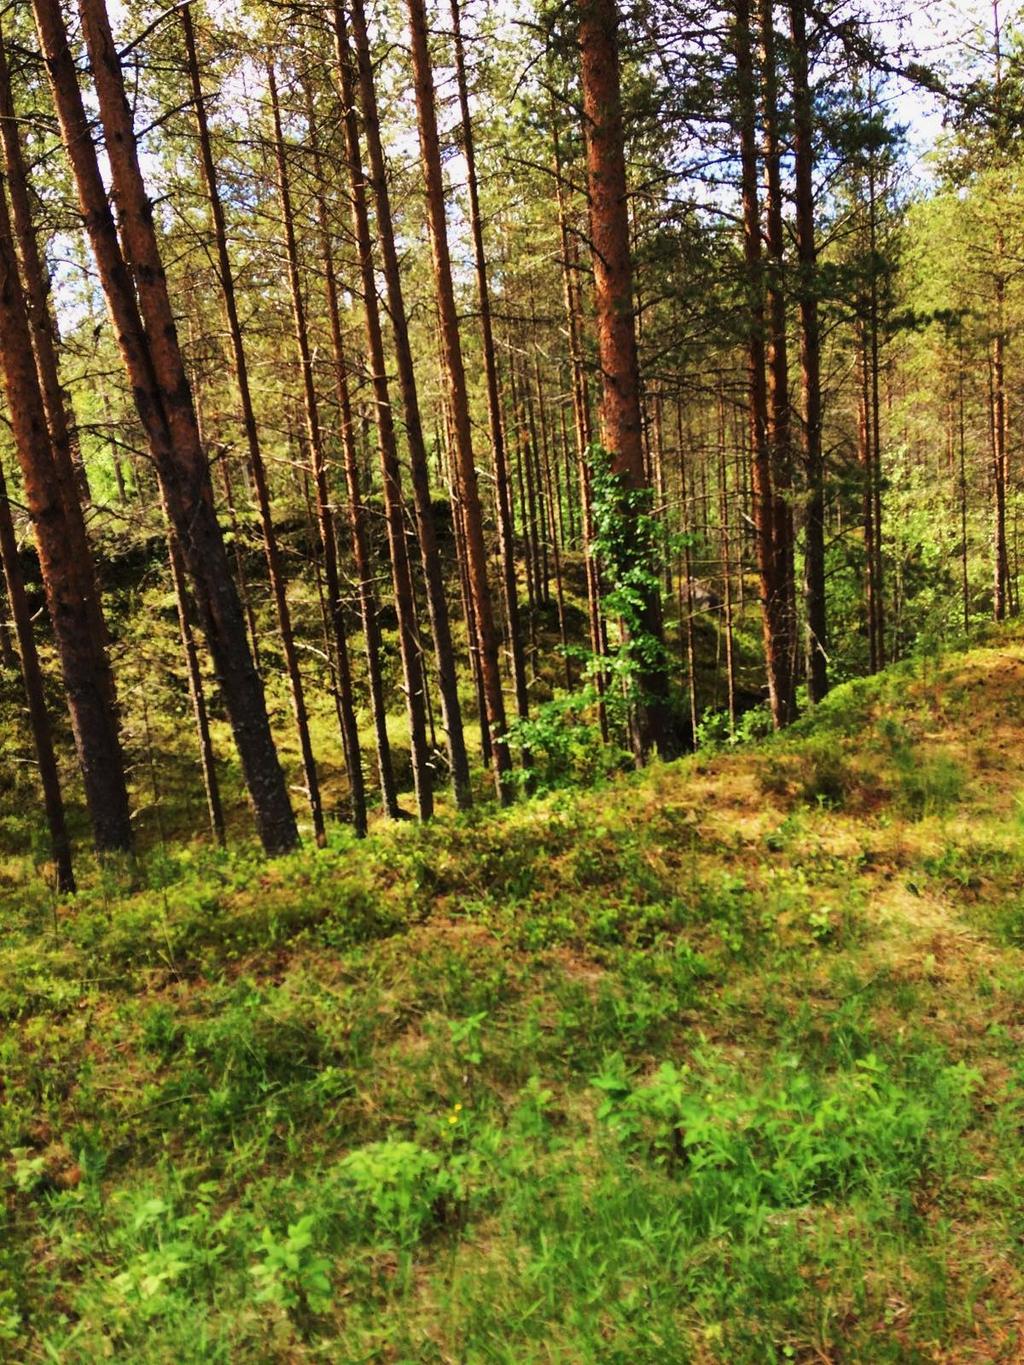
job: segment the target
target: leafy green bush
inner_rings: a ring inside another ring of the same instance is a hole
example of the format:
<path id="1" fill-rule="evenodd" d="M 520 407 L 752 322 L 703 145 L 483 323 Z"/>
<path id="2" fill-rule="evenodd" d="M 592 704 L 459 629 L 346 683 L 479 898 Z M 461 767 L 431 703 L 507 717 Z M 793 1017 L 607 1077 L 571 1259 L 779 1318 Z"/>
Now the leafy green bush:
<path id="1" fill-rule="evenodd" d="M 306 1319 L 328 1310 L 332 1301 L 332 1288 L 330 1278 L 331 1260 L 316 1248 L 316 1215 L 307 1214 L 288 1226 L 284 1237 L 276 1237 L 269 1228 L 264 1227 L 258 1251 L 265 1259 L 253 1266 L 251 1273 L 261 1286 L 255 1298 L 257 1302 L 271 1302 Z"/>
<path id="2" fill-rule="evenodd" d="M 707 708 L 698 723 L 695 740 L 697 749 L 717 749 L 729 746 L 752 743 L 771 735 L 773 728 L 770 706 L 764 702 L 743 711 L 737 716 L 735 726 L 731 727 L 728 711 Z"/>
<path id="3" fill-rule="evenodd" d="M 585 687 L 576 692 L 558 696 L 540 706 L 530 716 L 513 721 L 506 738 L 511 749 L 522 758 L 523 764 L 515 773 L 516 781 L 523 787 L 538 793 L 569 786 L 588 786 L 627 766 L 631 760 L 625 751 L 603 741 L 596 718 L 597 694 L 593 688 Z"/>
<path id="4" fill-rule="evenodd" d="M 369 1239 L 382 1238 L 400 1247 L 413 1246 L 432 1222 L 443 1218 L 462 1196 L 462 1184 L 455 1170 L 437 1153 L 409 1140 L 388 1139 L 356 1149 L 341 1162 L 338 1168 L 342 1189 L 350 1196 L 355 1218 Z"/>

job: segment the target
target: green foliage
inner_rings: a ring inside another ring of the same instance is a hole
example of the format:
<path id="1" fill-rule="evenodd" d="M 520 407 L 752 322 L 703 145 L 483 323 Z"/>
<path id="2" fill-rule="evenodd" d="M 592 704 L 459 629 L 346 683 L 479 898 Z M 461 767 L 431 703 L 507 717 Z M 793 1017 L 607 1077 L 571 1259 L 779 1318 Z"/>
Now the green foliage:
<path id="1" fill-rule="evenodd" d="M 804 769 L 801 782 L 801 793 L 803 800 L 837 808 L 843 804 L 851 784 L 851 776 L 848 762 L 842 750 L 830 739 L 822 737 L 809 742 L 804 748 L 801 755 Z"/>
<path id="2" fill-rule="evenodd" d="M 524 762 L 515 779 L 527 790 L 542 792 L 569 785 L 589 785 L 628 763 L 630 721 L 635 709 L 667 691 L 670 666 L 664 643 L 652 623 L 652 604 L 658 600 L 666 553 L 679 547 L 667 543 L 663 525 L 654 512 L 650 488 L 628 489 L 622 475 L 613 472 L 611 456 L 596 443 L 589 452 L 594 533 L 592 551 L 600 564 L 605 591 L 601 604 L 607 620 L 616 624 L 617 634 L 607 653 L 599 657 L 580 650 L 586 660 L 583 683 L 576 691 L 558 696 L 534 709 L 529 717 L 517 719 L 509 728 L 508 741 Z M 605 743 L 598 720 L 599 707 L 613 743 Z"/>
<path id="3" fill-rule="evenodd" d="M 618 643 L 600 665 L 609 671 L 608 700 L 613 707 L 638 705 L 650 700 L 653 688 L 666 689 L 670 668 L 663 641 L 652 628 L 651 603 L 659 599 L 665 554 L 664 531 L 653 511 L 653 494 L 651 488 L 629 488 L 623 475 L 614 472 L 610 454 L 597 444 L 591 446 L 589 457 L 594 534 L 592 550 L 600 563 L 606 590 L 601 603 L 608 620 L 621 622 Z"/>
<path id="4" fill-rule="evenodd" d="M 461 1198 L 462 1187 L 455 1164 L 445 1161 L 440 1154 L 407 1140 L 387 1140 L 362 1147 L 348 1155 L 338 1167 L 342 1183 L 354 1208 L 359 1210 L 356 1220 L 369 1240 L 382 1239 L 386 1243 L 408 1248 L 418 1242 L 427 1227 L 444 1216 Z M 462 1105 L 450 1117 L 458 1120 Z"/>
<path id="5" fill-rule="evenodd" d="M 288 1226 L 283 1238 L 276 1238 L 268 1228 L 264 1228 L 258 1250 L 264 1259 L 252 1267 L 252 1275 L 260 1284 L 255 1301 L 273 1303 L 306 1316 L 326 1311 L 331 1305 L 333 1295 L 330 1277 L 331 1261 L 315 1249 L 316 1216 L 308 1214 Z"/>
<path id="6" fill-rule="evenodd" d="M 589 786 L 623 768 L 630 759 L 623 749 L 603 741 L 596 715 L 601 699 L 595 685 L 591 683 L 572 693 L 561 695 L 536 707 L 528 717 L 517 719 L 509 728 L 507 739 L 511 748 L 523 760 L 513 776 L 522 789 L 538 794 L 569 786 Z"/>
<path id="7" fill-rule="evenodd" d="M 728 711 L 705 709 L 697 728 L 696 747 L 703 750 L 753 743 L 765 738 L 772 733 L 773 726 L 770 709 L 766 702 L 749 708 L 738 715 L 734 727 L 730 727 Z"/>
<path id="8" fill-rule="evenodd" d="M 711 1058 L 698 1073 L 666 1061 L 651 1078 L 634 1086 L 626 1076 L 622 1055 L 615 1055 L 592 1081 L 605 1097 L 598 1114 L 625 1147 L 682 1173 L 690 1220 L 714 1233 L 734 1224 L 750 1229 L 774 1211 L 851 1195 L 864 1187 L 887 1192 L 891 1198 L 907 1197 L 922 1168 L 948 1167 L 959 1134 L 971 1119 L 969 1099 L 982 1077 L 959 1064 L 935 1069 L 929 1100 L 907 1090 L 873 1054 L 855 1061 L 851 1069 L 826 1084 L 801 1069 L 799 1058 L 780 1057 L 760 1089 L 739 1092 L 734 1071 Z"/>

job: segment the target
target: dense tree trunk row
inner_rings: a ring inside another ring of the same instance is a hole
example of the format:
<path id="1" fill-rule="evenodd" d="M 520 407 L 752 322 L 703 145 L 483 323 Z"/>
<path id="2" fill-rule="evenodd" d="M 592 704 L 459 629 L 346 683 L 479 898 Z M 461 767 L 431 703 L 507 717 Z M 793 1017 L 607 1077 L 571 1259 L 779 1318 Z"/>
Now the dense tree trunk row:
<path id="1" fill-rule="evenodd" d="M 60 879 L 71 882 L 67 843 L 57 827 L 58 767 L 40 705 L 51 645 L 60 663 L 85 797 L 98 849 L 130 851 L 134 837 L 110 647 L 88 521 L 106 524 L 110 492 L 124 523 L 163 510 L 178 639 L 179 695 L 189 703 L 212 838 L 224 841 L 233 774 L 213 750 L 221 708 L 228 721 L 264 848 L 286 852 L 299 838 L 285 768 L 294 767 L 314 840 L 327 840 L 328 808 L 347 805 L 357 835 L 381 812 L 401 816 L 406 770 L 422 819 L 447 799 L 469 806 L 474 784 L 467 735 L 479 719 L 479 752 L 502 801 L 514 792 L 513 754 L 532 783 L 547 698 L 566 688 L 606 738 L 643 760 L 697 741 L 765 696 L 776 728 L 823 697 L 852 629 L 862 668 L 877 669 L 906 647 L 908 581 L 914 577 L 890 482 L 907 427 L 899 392 L 891 159 L 879 91 L 863 47 L 848 71 L 855 111 L 840 155 L 827 101 L 819 98 L 823 53 L 849 41 L 805 0 L 733 0 L 711 81 L 701 87 L 722 177 L 721 223 L 712 203 L 680 209 L 666 190 L 679 147 L 624 76 L 644 34 L 614 0 L 578 0 L 527 40 L 545 45 L 524 77 L 531 113 L 488 107 L 485 27 L 464 0 L 435 15 L 423 0 L 405 0 L 400 47 L 383 59 L 405 86 L 381 79 L 381 45 L 398 37 L 394 16 L 334 4 L 325 16 L 285 9 L 263 36 L 228 35 L 196 6 L 168 13 L 119 51 L 103 0 L 78 0 L 82 54 L 57 0 L 32 0 L 49 95 L 19 45 L 13 73 L 0 45 L 0 136 L 6 189 L 0 206 L 0 359 L 21 478 L 14 478 L 32 525 L 53 635 L 27 646 L 16 564 L 7 571 L 11 629 L 0 628 L 6 670 L 20 665 Z M 982 271 L 991 289 L 986 322 L 966 330 L 984 351 L 984 385 L 964 369 L 965 309 L 947 378 L 947 466 L 960 540 L 956 549 L 958 616 L 970 630 L 981 562 L 992 565 L 984 602 L 999 620 L 1017 609 L 1017 477 L 1013 458 L 1015 257 L 1008 225 L 999 225 Z M 51 296 L 48 234 L 68 167 L 119 353 L 118 370 L 98 365 L 95 415 L 86 379 L 78 414 L 64 386 L 70 357 L 107 345 Z M 64 147 L 57 176 L 35 157 L 36 130 L 19 101 L 52 100 Z M 982 499 L 990 499 L 986 545 L 969 544 Z M 337 712 L 335 745 L 319 739 L 324 706 Z M 189 99 L 170 108 L 176 59 Z M 140 88 L 129 105 L 124 70 L 131 53 Z M 453 100 L 438 95 L 438 71 L 451 63 Z M 376 784 L 364 775 L 363 744 L 376 749 Z M 833 588 L 851 564 L 860 597 Z M 715 264 L 688 253 L 687 232 L 711 251 Z"/>

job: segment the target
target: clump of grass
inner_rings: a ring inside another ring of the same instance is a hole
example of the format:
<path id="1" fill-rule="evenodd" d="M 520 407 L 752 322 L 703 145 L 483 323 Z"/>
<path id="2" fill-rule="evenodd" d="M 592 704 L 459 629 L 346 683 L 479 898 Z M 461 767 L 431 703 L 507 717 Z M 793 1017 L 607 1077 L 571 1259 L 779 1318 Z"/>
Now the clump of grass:
<path id="1" fill-rule="evenodd" d="M 966 785 L 965 769 L 947 754 L 928 751 L 917 742 L 908 726 L 893 718 L 885 717 L 878 727 L 896 775 L 896 803 L 901 812 L 913 820 L 944 815 L 962 799 Z"/>
<path id="2" fill-rule="evenodd" d="M 891 1199 L 907 1198 L 923 1168 L 948 1176 L 960 1151 L 959 1138 L 971 1118 L 970 1096 L 982 1077 L 964 1066 L 930 1059 L 930 1093 L 906 1086 L 875 1053 L 855 1060 L 850 1067 L 823 1079 L 804 1068 L 797 1057 L 773 1058 L 759 1084 L 750 1088 L 729 1065 L 713 1057 L 693 1069 L 665 1061 L 652 1076 L 633 1084 L 618 1053 L 592 1081 L 605 1096 L 598 1113 L 624 1146 L 685 1177 L 683 1197 L 691 1203 L 690 1221 L 697 1227 L 713 1228 L 735 1219 L 745 1224 L 754 1209 L 778 1210 L 849 1197 L 859 1190 L 887 1191 Z"/>

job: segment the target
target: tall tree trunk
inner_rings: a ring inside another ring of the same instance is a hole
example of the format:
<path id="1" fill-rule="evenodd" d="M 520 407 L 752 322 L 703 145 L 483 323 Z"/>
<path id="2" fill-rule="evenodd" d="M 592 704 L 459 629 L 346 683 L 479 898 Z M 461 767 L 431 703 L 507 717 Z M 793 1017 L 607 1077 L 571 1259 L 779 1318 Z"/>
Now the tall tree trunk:
<path id="1" fill-rule="evenodd" d="M 358 453 L 351 401 L 348 366 L 340 312 L 337 284 L 322 166 L 310 87 L 306 84 L 308 128 L 314 161 L 315 191 L 326 297 L 339 410 L 353 556 L 358 577 L 358 594 L 366 657 L 371 710 L 374 725 L 383 807 L 389 818 L 398 818 L 398 802 L 388 733 L 381 660 L 381 638 L 372 554 L 367 529 L 358 462 Z"/>
<path id="2" fill-rule="evenodd" d="M 81 10 L 105 134 L 112 182 L 124 235 L 124 257 L 101 175 L 58 0 L 33 0 L 37 25 L 64 140 L 76 179 L 80 201 L 115 330 L 181 547 L 195 586 L 197 605 L 216 665 L 263 844 L 268 852 L 284 852 L 298 843 L 295 822 L 269 726 L 262 687 L 252 662 L 241 609 L 214 508 L 207 461 L 199 439 L 190 388 L 185 374 L 151 212 L 139 167 L 137 145 L 120 64 L 102 0 L 82 0 Z"/>
<path id="3" fill-rule="evenodd" d="M 451 0 L 455 63 L 462 127 L 462 148 L 466 163 L 472 233 L 487 392 L 488 417 L 494 464 L 495 490 L 501 564 L 513 681 L 518 715 L 522 718 L 529 714 L 525 662 L 520 619 L 510 498 L 509 474 L 502 419 L 498 371 L 493 331 L 490 296 L 476 168 L 473 130 L 469 104 L 459 0 Z"/>
<path id="4" fill-rule="evenodd" d="M 230 343 L 235 382 L 238 391 L 250 471 L 255 491 L 271 590 L 274 601 L 305 781 L 315 828 L 322 825 L 318 778 L 309 727 L 307 708 L 287 593 L 287 584 L 274 524 L 271 498 L 249 383 L 248 368 L 228 246 L 227 223 L 220 194 L 200 76 L 200 71 L 190 6 L 180 9 L 203 174 L 213 223 L 219 280 Z"/>
<path id="5" fill-rule="evenodd" d="M 11 623 L 5 615 L 0 615 L 0 667 L 9 672 L 20 671 L 20 661 L 16 652 L 10 630 Z"/>
<path id="6" fill-rule="evenodd" d="M 169 559 L 175 596 L 183 654 L 185 659 L 190 701 L 194 719 L 211 834 L 222 847 L 226 841 L 225 823 L 199 659 L 192 623 L 192 611 L 187 588 L 185 568 L 176 537 L 165 508 L 166 531 Z"/>
<path id="7" fill-rule="evenodd" d="M 961 539 L 961 583 L 964 635 L 966 640 L 970 635 L 969 548 L 968 543 L 968 494 L 966 466 L 965 378 L 963 324 L 962 318 L 958 326 L 957 416 L 958 472 L 958 489 Z"/>
<path id="8" fill-rule="evenodd" d="M 337 61 L 343 109 L 353 228 L 358 253 L 369 364 L 379 448 L 388 537 L 412 752 L 413 775 L 420 818 L 428 819 L 433 811 L 433 780 L 426 733 L 426 685 L 417 630 L 412 572 L 405 529 L 401 476 L 378 303 L 371 236 L 354 103 L 354 81 L 343 13 L 337 7 L 334 12 Z M 453 659 L 445 662 L 449 678 L 454 673 Z M 401 323 L 395 322 L 395 333 L 404 328 L 404 314 Z M 428 538 L 434 529 L 431 515 Z M 461 735 L 461 714 L 457 731 Z M 372 87 L 372 71 L 367 74 Z"/>
<path id="9" fill-rule="evenodd" d="M 649 463 L 655 496 L 663 574 L 663 591 L 666 602 L 671 601 L 673 587 L 667 488 L 664 455 L 663 426 L 663 396 L 660 387 L 654 387 L 649 396 L 648 417 L 646 424 Z"/>
<path id="10" fill-rule="evenodd" d="M 531 521 L 536 560 L 535 565 L 536 596 L 539 604 L 546 607 L 550 602 L 550 588 L 548 562 L 549 547 L 547 538 L 543 480 L 540 473 L 541 455 L 533 391 L 525 344 L 522 351 L 521 385 L 524 397 L 527 428 L 529 439 L 526 449 L 527 459 L 527 482 Z"/>
<path id="11" fill-rule="evenodd" d="M 521 530 L 526 577 L 531 653 L 535 655 L 538 596 L 535 572 L 536 557 L 535 540 L 536 525 L 529 512 L 526 476 L 526 454 L 528 439 L 520 382 L 516 368 L 514 341 L 508 340 L 508 353 L 509 428 L 515 435 L 515 473 L 519 523 Z"/>
<path id="12" fill-rule="evenodd" d="M 1004 303 L 1005 287 L 1002 275 L 996 277 L 995 330 L 992 341 L 992 437 L 994 504 L 993 533 L 994 555 L 993 591 L 994 617 L 998 622 L 1007 616 L 1007 590 L 1009 578 L 1006 521 L 1007 459 L 1007 427 L 1006 412 Z M 1002 249 L 1001 244 L 998 248 L 1001 257 Z"/>
<path id="13" fill-rule="evenodd" d="M 859 378 L 858 415 L 858 457 L 863 476 L 862 513 L 865 565 L 865 603 L 869 651 L 869 670 L 875 673 L 881 666 L 881 654 L 878 637 L 877 582 L 875 574 L 876 556 L 875 550 L 876 534 L 873 487 L 873 455 L 869 321 L 863 321 L 859 327 L 858 356 Z"/>
<path id="14" fill-rule="evenodd" d="M 507 727 L 498 656 L 498 645 L 489 586 L 483 519 L 473 448 L 466 383 L 447 236 L 442 166 L 434 102 L 434 84 L 428 48 L 426 15 L 422 0 L 407 0 L 413 71 L 428 222 L 441 327 L 442 344 L 452 421 L 457 478 L 464 509 L 468 576 L 480 645 L 480 660 L 488 714 L 482 720 L 489 726 L 499 797 L 505 801 L 510 794 L 506 778 L 511 761 L 505 735 Z"/>
<path id="15" fill-rule="evenodd" d="M 350 784 L 353 824 L 360 836 L 366 832 L 365 790 L 360 747 L 337 558 L 337 546 L 315 382 L 300 274 L 288 169 L 275 73 L 272 62 L 267 68 L 274 130 L 274 141 L 296 345 L 299 355 L 313 483 L 316 494 L 317 514 L 328 614 L 337 671 L 341 731 Z M 324 827 L 318 789 L 309 791 L 318 843 L 324 841 Z"/>
<path id="16" fill-rule="evenodd" d="M 556 472 L 560 493 L 560 524 L 563 548 L 575 547 L 579 542 L 577 535 L 575 502 L 572 496 L 572 458 L 566 413 L 566 406 L 563 400 L 559 405 L 560 449 L 560 459 Z"/>
<path id="17" fill-rule="evenodd" d="M 794 720 L 797 643 L 794 568 L 794 531 L 792 501 L 792 452 L 785 282 L 785 238 L 778 124 L 777 70 L 772 0 L 760 0 L 762 65 L 762 100 L 764 131 L 764 160 L 767 190 L 765 206 L 768 310 L 768 442 L 772 473 L 772 509 L 774 573 L 778 598 L 779 658 L 778 695 L 781 725 Z"/>
<path id="18" fill-rule="evenodd" d="M 790 0 L 791 76 L 793 95 L 793 124 L 795 232 L 799 271 L 798 292 L 801 331 L 800 346 L 803 399 L 804 464 L 807 498 L 804 526 L 804 589 L 808 694 L 812 703 L 820 702 L 828 690 L 828 676 L 825 554 L 824 457 L 822 439 L 821 350 L 817 292 L 817 250 L 815 234 L 813 116 L 809 79 L 809 61 L 805 7 L 808 0 Z"/>
<path id="19" fill-rule="evenodd" d="M 353 70 L 342 9 L 335 7 L 339 66 L 346 117 L 346 139 L 352 176 L 354 213 L 359 211 L 358 197 L 365 215 L 365 191 L 360 164 L 354 93 L 357 78 L 369 164 L 369 179 L 376 209 L 376 223 L 394 342 L 413 489 L 416 520 L 439 683 L 443 716 L 456 803 L 464 808 L 471 803 L 470 774 L 458 693 L 456 663 L 430 491 L 429 470 L 404 302 L 366 26 L 362 0 L 353 0 L 351 9 L 356 62 Z M 372 268 L 367 225 L 367 250 L 360 253 L 364 268 Z M 386 419 L 391 422 L 389 399 Z"/>
<path id="20" fill-rule="evenodd" d="M 727 698 L 730 737 L 736 732 L 736 682 L 732 571 L 732 546 L 730 524 L 727 452 L 727 433 L 724 390 L 719 376 L 718 399 L 718 458 L 722 564 L 727 683 Z"/>
<path id="21" fill-rule="evenodd" d="M 740 148 L 745 262 L 748 296 L 748 328 L 747 349 L 751 466 L 751 490 L 769 698 L 774 726 L 779 727 L 786 721 L 786 661 L 783 655 L 784 632 L 780 623 L 781 594 L 777 583 L 773 515 L 774 502 L 768 432 L 768 405 L 765 362 L 764 272 L 761 247 L 754 68 L 751 45 L 749 0 L 734 0 L 732 29 Z"/>
<path id="22" fill-rule="evenodd" d="M 232 556 L 234 563 L 236 583 L 252 653 L 253 662 L 256 672 L 260 673 L 261 665 L 259 636 L 245 564 L 244 545 L 241 522 L 239 518 L 232 477 L 230 453 L 226 445 L 218 443 L 215 458 L 220 470 L 224 502 L 231 534 Z M 197 408 L 197 421 L 200 416 Z"/>
<path id="23" fill-rule="evenodd" d="M 622 509 L 628 517 L 630 501 L 647 489 L 644 461 L 639 366 L 635 328 L 632 271 L 617 36 L 619 18 L 615 0 L 578 0 L 580 61 L 586 138 L 591 240 L 593 245 L 598 351 L 602 380 L 601 426 L 603 443 L 623 494 Z M 635 709 L 633 742 L 640 761 L 652 747 L 664 752 L 669 746 L 668 672 L 663 655 L 661 613 L 657 588 L 652 586 L 641 594 L 635 629 L 643 636 L 638 678 L 640 695 Z M 640 544 L 638 556 L 648 560 L 656 547 Z"/>
<path id="24" fill-rule="evenodd" d="M 18 556 L 18 547 L 10 510 L 2 466 L 0 466 L 0 559 L 19 648 L 21 669 L 28 713 L 38 764 L 51 850 L 60 892 L 74 893 L 75 885 L 70 844 L 66 826 L 63 801 L 49 715 L 46 706 L 42 674 Z"/>
<path id="25" fill-rule="evenodd" d="M 476 699 L 477 714 L 480 719 L 480 736 L 481 754 L 485 767 L 490 768 L 494 760 L 489 729 L 484 721 L 486 716 L 486 699 L 480 662 L 479 639 L 474 615 L 467 568 L 466 535 L 462 503 L 456 481 L 452 448 L 451 427 L 447 403 L 442 403 L 444 410 L 445 434 L 444 446 L 445 468 L 445 481 L 453 514 L 453 524 L 459 573 L 460 590 Z"/>
<path id="26" fill-rule="evenodd" d="M 694 590 L 692 552 L 694 524 L 692 500 L 687 491 L 686 449 L 692 447 L 692 443 L 683 439 L 682 404 L 677 406 L 677 424 L 683 540 L 683 570 L 679 591 L 681 623 L 681 634 L 685 639 L 685 643 L 692 747 L 697 748 L 699 713 L 696 679 L 696 644 L 694 624 Z"/>
<path id="27" fill-rule="evenodd" d="M 869 376 L 870 428 L 869 491 L 872 502 L 872 521 L 873 525 L 871 577 L 877 666 L 884 667 L 886 660 L 882 541 L 881 474 L 880 329 L 880 313 L 877 226 L 877 191 L 874 152 L 869 156 L 868 173 L 869 246 L 871 269 L 869 292 Z"/>
<path id="28" fill-rule="evenodd" d="M 47 602 L 57 641 L 66 693 L 97 851 L 131 851 L 133 839 L 113 683 L 104 637 L 96 632 L 97 609 L 86 605 L 95 589 L 88 552 L 68 515 L 68 488 L 61 480 L 50 439 L 31 341 L 27 311 L 15 254 L 5 183 L 0 183 L 0 359 L 15 445 L 22 473 L 25 496 L 35 533 Z"/>
<path id="29" fill-rule="evenodd" d="M 556 602 L 560 638 L 565 674 L 566 687 L 571 689 L 573 681 L 567 629 L 562 564 L 561 536 L 557 523 L 558 511 L 558 491 L 554 486 L 552 476 L 552 455 L 546 401 L 542 380 L 539 350 L 534 348 L 534 373 L 541 438 L 541 465 L 540 474 L 545 505 L 547 510 L 547 531 L 555 580 Z"/>
<path id="30" fill-rule="evenodd" d="M 577 479 L 580 493 L 580 509 L 581 533 L 587 589 L 588 615 L 591 650 L 596 663 L 604 654 L 604 631 L 601 612 L 600 572 L 594 548 L 594 533 L 588 467 L 589 449 L 592 435 L 589 397 L 580 336 L 578 296 L 573 277 L 578 255 L 570 232 L 564 192 L 560 143 L 557 120 L 552 113 L 553 164 L 560 238 L 564 304 L 569 345 L 576 448 Z M 606 709 L 602 701 L 599 705 L 599 721 L 602 738 L 607 742 L 608 734 Z M 605 682 L 603 668 L 595 668 L 594 679 L 598 696 L 603 698 Z"/>
<path id="31" fill-rule="evenodd" d="M 80 499 L 89 501 L 89 486 L 60 379 L 56 322 L 49 301 L 49 276 L 39 248 L 30 202 L 28 172 L 13 101 L 7 55 L 0 35 L 0 122 L 13 220 L 22 268 L 27 311 L 57 473 L 65 490 L 72 519 Z M 103 630 L 99 620 L 96 628 Z"/>
<path id="32" fill-rule="evenodd" d="M 6 51 L 0 35 L 0 119 L 13 221 L 21 266 L 27 312 L 58 477 L 66 493 L 70 517 L 79 523 L 84 541 L 85 531 L 81 505 L 90 502 L 89 484 L 73 424 L 73 417 L 60 381 L 57 322 L 49 301 L 51 283 L 48 268 L 40 249 L 30 201 L 29 173 L 13 101 Z M 102 636 L 105 629 L 101 612 L 97 618 L 97 628 Z"/>

